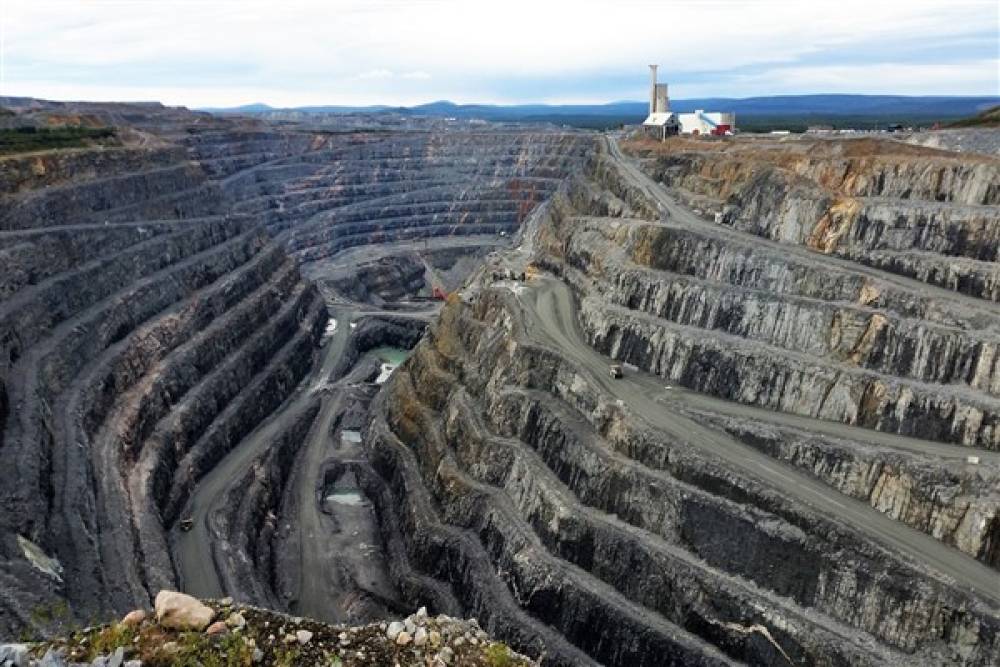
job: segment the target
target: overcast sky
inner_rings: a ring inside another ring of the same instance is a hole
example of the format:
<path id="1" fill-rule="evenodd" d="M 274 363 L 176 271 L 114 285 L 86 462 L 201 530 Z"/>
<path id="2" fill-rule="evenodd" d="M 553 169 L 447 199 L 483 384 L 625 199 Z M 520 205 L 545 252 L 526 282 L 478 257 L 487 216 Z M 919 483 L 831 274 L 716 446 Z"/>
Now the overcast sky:
<path id="1" fill-rule="evenodd" d="M 597 102 L 646 98 L 647 63 L 659 63 L 672 98 L 838 92 L 865 93 L 1000 95 L 1000 3 L 995 0 L 867 0 L 673 1 L 503 0 L 481 1 L 273 0 L 0 0 L 2 47 L 0 95 L 23 95 L 55 99 L 154 100 L 191 106 L 226 106 L 262 102 L 277 106 L 317 104 L 414 104 L 446 98 L 458 102 Z"/>

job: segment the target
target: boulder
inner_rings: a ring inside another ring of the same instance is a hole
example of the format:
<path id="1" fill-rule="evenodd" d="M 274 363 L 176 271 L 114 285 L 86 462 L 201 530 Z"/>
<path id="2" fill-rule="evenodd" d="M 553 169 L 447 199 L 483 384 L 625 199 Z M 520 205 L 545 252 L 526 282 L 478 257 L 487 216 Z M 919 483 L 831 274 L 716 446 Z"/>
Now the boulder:
<path id="1" fill-rule="evenodd" d="M 214 615 L 214 611 L 194 597 L 180 592 L 163 590 L 159 592 L 155 601 L 156 619 L 162 627 L 173 629 L 202 631 L 208 626 Z"/>
<path id="2" fill-rule="evenodd" d="M 207 626 L 209 627 L 205 631 L 207 635 L 217 635 L 224 634 L 228 632 L 228 628 L 227 624 L 223 621 L 217 621 Z"/>
<path id="3" fill-rule="evenodd" d="M 395 621 L 390 623 L 386 632 L 387 638 L 391 640 L 395 640 L 401 632 L 402 633 L 405 629 L 405 625 L 401 622 Z"/>
<path id="4" fill-rule="evenodd" d="M 26 667 L 29 663 L 29 647 L 23 644 L 2 644 L 0 647 L 0 665 L 4 666 L 9 665 L 12 667 Z"/>
<path id="5" fill-rule="evenodd" d="M 136 627 L 142 624 L 145 620 L 147 615 L 145 611 L 140 609 L 137 609 L 130 612 L 122 619 L 121 624 L 130 627 Z"/>
<path id="6" fill-rule="evenodd" d="M 63 656 L 63 654 L 52 649 L 49 649 L 38 663 L 38 667 L 64 667 L 67 663 Z"/>

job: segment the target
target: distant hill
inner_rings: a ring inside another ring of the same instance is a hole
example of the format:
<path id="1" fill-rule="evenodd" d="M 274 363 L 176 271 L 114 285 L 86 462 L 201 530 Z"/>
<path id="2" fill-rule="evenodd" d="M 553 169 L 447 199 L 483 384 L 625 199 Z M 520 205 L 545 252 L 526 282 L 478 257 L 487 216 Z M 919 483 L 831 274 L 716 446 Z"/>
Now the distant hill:
<path id="1" fill-rule="evenodd" d="M 255 103 L 234 107 L 207 107 L 198 110 L 214 113 L 259 113 L 276 110 L 275 108 L 263 103 Z"/>
<path id="2" fill-rule="evenodd" d="M 671 100 L 671 110 L 678 112 L 690 112 L 699 109 L 708 110 L 731 111 L 744 116 L 836 115 L 847 116 L 867 115 L 878 116 L 924 116 L 929 118 L 968 116 L 1000 103 L 1000 97 L 923 96 L 853 95 L 798 95 L 743 98 L 702 98 Z M 459 105 L 442 101 L 410 108 L 413 113 L 462 117 L 484 117 L 488 119 L 522 119 L 537 116 L 580 116 L 589 115 L 646 117 L 648 102 L 626 101 L 600 105 L 544 105 L 540 104 L 503 106 L 485 105 Z"/>
<path id="3" fill-rule="evenodd" d="M 393 108 L 385 105 L 355 106 L 333 105 L 309 106 L 285 108 L 275 107 L 261 103 L 255 103 L 234 107 L 205 107 L 196 110 L 213 113 L 226 114 L 258 114 L 279 111 L 292 111 L 308 113 L 370 113 L 383 111 Z"/>
<path id="4" fill-rule="evenodd" d="M 704 98 L 671 100 L 671 109 L 677 112 L 689 112 L 698 109 L 736 112 L 738 125 L 763 127 L 785 125 L 803 129 L 808 123 L 829 123 L 840 126 L 845 125 L 883 124 L 891 122 L 927 124 L 936 121 L 949 121 L 976 115 L 986 109 L 1000 104 L 1000 96 L 921 96 L 818 94 L 814 95 L 790 95 L 743 98 Z M 602 127 L 640 122 L 647 115 L 648 103 L 643 101 L 623 101 L 597 105 L 555 105 L 535 104 L 513 105 L 457 104 L 447 101 L 437 101 L 411 107 L 369 106 L 314 106 L 280 110 L 310 113 L 374 113 L 388 111 L 406 114 L 515 122 L 550 122 L 588 127 Z M 218 113 L 260 113 L 278 110 L 261 103 L 227 109 L 204 109 Z"/>
<path id="5" fill-rule="evenodd" d="M 1000 106 L 993 106 L 981 112 L 973 117 L 961 119 L 949 124 L 948 127 L 1000 127 Z"/>

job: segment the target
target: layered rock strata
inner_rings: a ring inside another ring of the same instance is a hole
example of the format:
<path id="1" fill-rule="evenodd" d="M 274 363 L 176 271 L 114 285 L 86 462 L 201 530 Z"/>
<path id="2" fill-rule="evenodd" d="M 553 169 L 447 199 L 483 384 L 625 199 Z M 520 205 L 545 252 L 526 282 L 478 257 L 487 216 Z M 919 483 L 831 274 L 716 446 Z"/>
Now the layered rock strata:
<path id="1" fill-rule="evenodd" d="M 365 490 L 378 478 L 361 460 L 364 452 L 331 451 L 344 429 L 359 429 L 380 367 L 367 351 L 376 346 L 411 347 L 437 304 L 411 299 L 458 285 L 474 266 L 475 259 L 501 244 L 583 159 L 592 142 L 573 132 L 488 126 L 383 128 L 377 118 L 334 119 L 330 124 L 271 123 L 249 118 L 212 116 L 169 107 L 4 99 L 26 124 L 65 122 L 115 127 L 116 142 L 106 146 L 4 156 L 0 193 L 0 454 L 10 465 L 0 518 L 0 630 L 6 635 L 39 632 L 148 604 L 153 591 L 181 587 L 287 609 L 307 607 L 324 618 L 366 620 L 398 612 L 405 598 L 389 584 L 373 586 L 364 567 L 350 577 L 327 577 L 323 587 L 303 587 L 312 570 L 339 567 L 340 555 L 325 548 L 381 551 L 378 538 L 363 547 L 339 541 L 312 486 L 347 470 Z M 322 287 L 322 294 L 298 272 L 301 262 Z M 443 597 L 439 610 L 458 609 Z"/>
<path id="2" fill-rule="evenodd" d="M 1000 590 L 995 590 L 997 512 L 996 401 L 991 358 L 997 324 L 993 306 L 807 250 L 792 252 L 739 230 L 722 233 L 635 175 L 627 158 L 601 154 L 548 204 L 518 253 L 505 254 L 453 299 L 375 404 L 367 433 L 368 455 L 387 488 L 377 506 L 389 549 L 399 553 L 396 578 L 422 595 L 449 596 L 500 636 L 528 651 L 545 650 L 554 664 L 991 664 L 999 654 Z M 607 363 L 625 361 L 625 380 L 608 379 Z M 522 269 L 531 251 L 527 282 L 503 278 Z"/>
<path id="3" fill-rule="evenodd" d="M 678 140 L 659 146 L 638 143 L 631 148 L 647 159 L 647 172 L 707 214 L 717 213 L 721 224 L 785 243 L 794 243 L 962 293 L 995 301 L 1000 300 L 1000 274 L 997 265 L 1000 238 L 996 223 L 1000 201 L 1000 160 L 993 156 L 920 147 L 884 139 L 831 140 L 817 139 L 780 142 L 764 140 L 708 144 Z"/>

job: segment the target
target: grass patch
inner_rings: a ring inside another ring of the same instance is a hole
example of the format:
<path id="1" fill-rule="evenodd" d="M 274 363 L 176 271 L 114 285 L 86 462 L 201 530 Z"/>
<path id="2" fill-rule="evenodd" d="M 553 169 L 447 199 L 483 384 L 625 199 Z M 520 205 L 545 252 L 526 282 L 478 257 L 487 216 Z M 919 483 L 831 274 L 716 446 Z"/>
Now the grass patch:
<path id="1" fill-rule="evenodd" d="M 110 127 L 98 128 L 66 126 L 50 128 L 22 127 L 7 129 L 0 129 L 0 155 L 5 155 L 53 149 L 82 147 L 97 142 L 113 139 L 115 135 L 115 129 Z"/>
<path id="2" fill-rule="evenodd" d="M 121 624 L 117 624 L 102 628 L 90 633 L 88 644 L 89 648 L 88 662 L 99 656 L 111 654 L 119 647 L 131 647 L 137 634 L 134 628 Z"/>
<path id="3" fill-rule="evenodd" d="M 510 649 L 506 644 L 500 643 L 493 643 L 484 651 L 484 658 L 487 664 L 491 667 L 510 667 L 513 663 L 513 657 Z"/>
<path id="4" fill-rule="evenodd" d="M 214 640 L 205 637 L 198 633 L 190 633 L 188 641 L 181 643 L 181 650 L 177 655 L 171 658 L 169 663 L 164 664 L 198 667 L 248 667 L 253 664 L 252 650 L 240 635 L 234 634 L 228 634 Z M 148 659 L 143 664 L 157 665 Z"/>
<path id="5" fill-rule="evenodd" d="M 91 630 L 85 634 L 77 634 L 75 643 L 78 648 L 69 656 L 75 660 L 92 661 L 99 656 L 110 656 L 120 647 L 126 649 L 126 656 L 138 658 L 149 667 L 250 667 L 253 663 L 253 650 L 239 634 L 232 633 L 216 637 L 209 637 L 199 632 L 187 632 L 170 635 L 154 625 L 147 624 L 137 627 L 118 623 Z"/>

